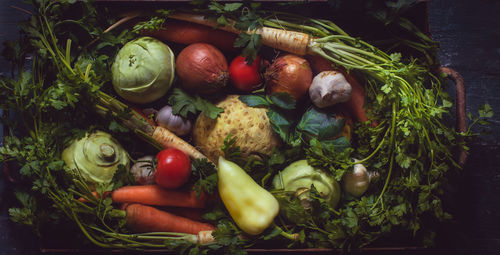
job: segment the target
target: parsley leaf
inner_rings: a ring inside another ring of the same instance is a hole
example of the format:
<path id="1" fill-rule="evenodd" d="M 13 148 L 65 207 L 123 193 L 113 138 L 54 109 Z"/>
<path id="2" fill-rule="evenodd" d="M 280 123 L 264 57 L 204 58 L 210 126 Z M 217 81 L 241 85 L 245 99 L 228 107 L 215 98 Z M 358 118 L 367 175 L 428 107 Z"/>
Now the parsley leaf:
<path id="1" fill-rule="evenodd" d="M 178 88 L 174 88 L 172 95 L 168 98 L 168 102 L 172 107 L 172 112 L 185 118 L 189 117 L 190 114 L 195 115 L 201 112 L 206 116 L 211 119 L 218 118 L 219 114 L 223 112 L 223 109 L 215 106 L 214 104 L 207 100 L 200 97 L 201 96 L 195 95 L 194 97 L 189 95 L 182 90 Z"/>

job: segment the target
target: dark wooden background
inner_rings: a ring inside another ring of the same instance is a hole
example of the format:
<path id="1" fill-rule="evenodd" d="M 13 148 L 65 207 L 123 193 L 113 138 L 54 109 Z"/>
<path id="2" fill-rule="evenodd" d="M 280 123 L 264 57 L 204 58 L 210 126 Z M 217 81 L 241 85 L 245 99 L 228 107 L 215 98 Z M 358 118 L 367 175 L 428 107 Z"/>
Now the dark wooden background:
<path id="1" fill-rule="evenodd" d="M 438 248 L 432 250 L 404 252 L 404 254 L 488 254 L 500 254 L 500 167 L 500 132 L 500 111 L 500 0 L 431 0 L 429 17 L 431 34 L 442 45 L 439 57 L 442 65 L 453 68 L 463 75 L 467 89 L 467 111 L 476 113 L 479 106 L 488 102 L 498 114 L 492 119 L 491 134 L 483 136 L 481 141 L 472 144 L 467 164 L 460 174 L 454 177 L 447 193 L 445 204 L 455 217 L 453 222 L 446 224 L 438 234 Z M 0 255 L 15 254 L 39 254 L 39 246 L 36 237 L 30 232 L 10 222 L 7 211 L 12 200 L 12 187 L 4 178 L 0 178 Z M 21 1 L 0 0 L 0 41 L 17 38 L 17 21 L 26 18 L 26 14 L 10 6 L 24 6 Z M 0 58 L 0 73 L 8 70 L 7 64 Z M 400 251 L 376 254 L 403 254 Z"/>

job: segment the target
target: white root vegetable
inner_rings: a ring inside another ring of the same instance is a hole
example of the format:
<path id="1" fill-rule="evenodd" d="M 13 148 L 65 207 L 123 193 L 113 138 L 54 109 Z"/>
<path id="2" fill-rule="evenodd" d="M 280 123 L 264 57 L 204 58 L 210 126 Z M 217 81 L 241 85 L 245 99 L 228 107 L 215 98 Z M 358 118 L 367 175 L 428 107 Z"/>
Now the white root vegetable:
<path id="1" fill-rule="evenodd" d="M 168 129 L 177 135 L 182 136 L 190 133 L 192 128 L 192 124 L 190 120 L 182 118 L 181 116 L 176 115 L 172 113 L 172 106 L 166 105 L 157 112 L 155 120 L 158 125 Z"/>
<path id="2" fill-rule="evenodd" d="M 378 172 L 369 172 L 363 164 L 355 164 L 352 172 L 344 174 L 343 179 L 343 185 L 344 191 L 351 195 L 351 196 L 358 197 L 362 196 L 368 188 L 371 181 L 379 176 Z"/>
<path id="3" fill-rule="evenodd" d="M 191 144 L 180 138 L 172 132 L 167 129 L 160 126 L 156 126 L 152 134 L 151 138 L 156 142 L 163 148 L 173 147 L 178 149 L 184 152 L 192 158 L 197 159 L 208 158 L 200 152 L 194 147 Z"/>
<path id="4" fill-rule="evenodd" d="M 269 27 L 262 27 L 252 31 L 247 31 L 247 33 L 255 33 L 261 35 L 263 45 L 282 50 L 298 55 L 314 54 L 313 52 L 316 44 L 310 35 L 305 33 Z M 169 15 L 169 18 L 186 21 L 203 25 L 209 26 L 237 34 L 244 32 L 232 26 L 220 26 L 215 22 L 204 17 L 203 15 L 177 12 Z"/>
<path id="5" fill-rule="evenodd" d="M 345 102 L 349 100 L 351 96 L 352 88 L 342 73 L 335 71 L 323 71 L 315 76 L 309 89 L 309 94 L 312 101 L 316 106 L 320 108 L 324 108 L 338 103 Z"/>
<path id="6" fill-rule="evenodd" d="M 135 164 L 131 167 L 130 171 L 134 177 L 136 183 L 143 185 L 153 184 L 155 183 L 154 178 L 155 169 L 153 164 L 154 156 L 148 155 L 150 156 L 145 156 L 138 159 Z"/>

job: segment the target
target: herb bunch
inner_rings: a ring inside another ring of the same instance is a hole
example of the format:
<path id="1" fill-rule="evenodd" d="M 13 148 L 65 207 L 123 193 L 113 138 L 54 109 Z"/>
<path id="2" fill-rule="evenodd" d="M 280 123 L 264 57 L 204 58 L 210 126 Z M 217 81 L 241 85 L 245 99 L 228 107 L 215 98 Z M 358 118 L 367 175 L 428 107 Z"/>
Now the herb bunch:
<path id="1" fill-rule="evenodd" d="M 16 162 L 26 186 L 16 194 L 23 207 L 10 209 L 12 220 L 33 226 L 39 234 L 45 223 L 55 220 L 72 222 L 91 243 L 100 247 L 136 249 L 149 248 L 170 248 L 194 254 L 223 249 L 231 253 L 245 253 L 244 248 L 267 243 L 270 239 L 288 247 L 333 247 L 345 249 L 363 247 L 380 238 L 400 230 L 422 239 L 425 245 L 430 245 L 435 234 L 430 227 L 451 217 L 443 208 L 441 198 L 448 170 L 460 168 L 455 159 L 453 148 L 465 146 L 460 138 L 473 136 L 470 130 L 465 133 L 458 133 L 447 125 L 446 120 L 453 105 L 444 88 L 444 78 L 422 62 L 395 53 L 387 54 L 358 38 L 351 37 L 331 21 L 310 18 L 264 10 L 260 4 L 200 2 L 208 7 L 203 11 L 222 25 L 230 25 L 242 30 L 254 30 L 262 26 L 299 30 L 320 37 L 315 53 L 352 72 L 364 81 L 370 106 L 368 112 L 370 119 L 378 124 L 355 123 L 352 143 L 342 138 L 332 141 L 324 138 L 335 136 L 345 124 L 305 105 L 298 106 L 285 94 L 277 94 L 270 97 L 258 95 L 243 96 L 239 99 L 251 106 L 267 108 L 273 128 L 287 144 L 283 150 L 276 150 L 269 156 L 260 155 L 243 164 L 263 186 L 270 189 L 269 178 L 290 163 L 305 156 L 311 165 L 330 171 L 338 181 L 351 169 L 356 157 L 370 169 L 379 170 L 380 180 L 372 185 L 365 196 L 357 199 L 344 195 L 338 208 L 330 208 L 312 186 L 309 208 L 304 208 L 298 199 L 282 191 L 272 191 L 282 204 L 282 213 L 276 221 L 276 227 L 260 236 L 247 239 L 238 238 L 242 235 L 221 204 L 216 204 L 204 218 L 219 223 L 214 234 L 218 243 L 203 247 L 195 246 L 186 235 L 159 233 L 141 235 L 131 234 L 124 228 L 123 213 L 112 206 L 111 200 L 101 195 L 128 182 L 124 179 L 116 180 L 109 186 L 96 187 L 102 198 L 95 198 L 79 174 L 66 168 L 60 158 L 61 151 L 72 138 L 83 136 L 89 129 L 100 128 L 116 132 L 131 132 L 113 121 L 94 121 L 96 105 L 113 104 L 113 99 L 105 94 L 112 57 L 120 47 L 137 35 L 125 28 L 118 33 L 104 31 L 116 21 L 109 13 L 84 1 L 71 6 L 65 1 L 34 1 L 33 17 L 21 26 L 23 36 L 10 58 L 18 78 L 4 77 L 0 80 L 0 109 L 16 109 L 19 122 L 6 118 L 2 119 L 11 130 L 0 150 L 0 162 Z M 193 97 L 175 89 L 168 101 L 176 105 L 175 111 L 190 117 L 201 112 L 214 119 L 220 110 L 201 97 Z M 194 161 L 193 171 L 198 189 L 214 191 L 217 183 L 215 169 L 207 161 Z M 241 33 L 236 43 L 250 59 L 259 51 L 261 42 L 258 34 Z M 222 149 L 233 161 L 238 161 L 238 150 L 229 136 Z M 140 24 L 134 29 L 157 28 L 170 12 L 160 11 L 161 18 Z M 491 108 L 485 105 L 477 118 L 472 117 L 474 123 L 487 124 L 486 119 L 492 116 Z M 32 72 L 22 72 L 25 56 L 33 54 Z M 76 17 L 68 14 L 75 5 L 79 11 Z M 117 115 L 127 115 L 129 110 L 122 107 Z M 87 198 L 89 205 L 78 202 L 77 197 Z M 296 233 L 298 237 L 290 242 L 290 233 Z"/>

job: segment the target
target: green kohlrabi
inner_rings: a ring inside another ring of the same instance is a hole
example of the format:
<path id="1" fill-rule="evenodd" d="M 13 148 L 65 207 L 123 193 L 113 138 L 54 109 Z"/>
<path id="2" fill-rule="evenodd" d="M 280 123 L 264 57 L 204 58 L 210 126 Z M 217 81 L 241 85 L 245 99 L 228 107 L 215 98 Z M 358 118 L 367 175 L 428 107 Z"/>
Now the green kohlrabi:
<path id="1" fill-rule="evenodd" d="M 164 43 L 154 38 L 145 36 L 129 42 L 122 47 L 118 53 L 112 66 L 112 80 L 113 86 L 118 95 L 131 102 L 136 103 L 150 103 L 164 96 L 170 88 L 173 82 L 175 74 L 175 56 L 171 49 Z"/>
<path id="2" fill-rule="evenodd" d="M 70 168 L 78 170 L 84 178 L 90 183 L 109 183 L 120 165 L 129 166 L 129 158 L 127 153 L 122 147 L 110 134 L 100 131 L 94 131 L 96 132 L 89 133 L 84 137 L 75 141 L 63 151 L 62 158 Z"/>

